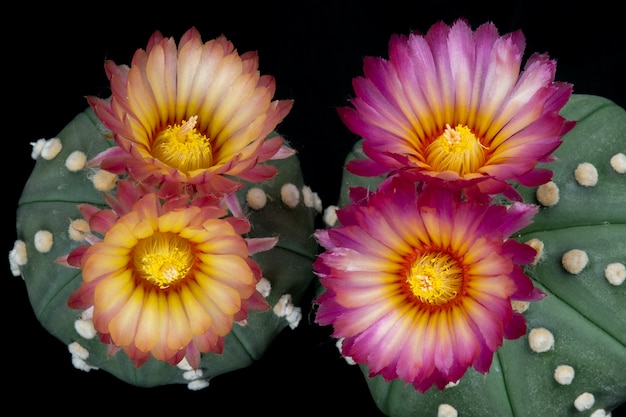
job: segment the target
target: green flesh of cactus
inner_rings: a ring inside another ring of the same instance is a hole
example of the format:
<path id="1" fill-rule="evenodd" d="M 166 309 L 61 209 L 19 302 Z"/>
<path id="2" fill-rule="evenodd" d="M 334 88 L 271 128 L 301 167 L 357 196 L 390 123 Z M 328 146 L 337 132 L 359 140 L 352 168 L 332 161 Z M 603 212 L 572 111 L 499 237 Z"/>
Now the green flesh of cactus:
<path id="1" fill-rule="evenodd" d="M 422 395 L 401 380 L 386 382 L 380 375 L 369 379 L 367 366 L 359 365 L 377 405 L 384 414 L 395 417 L 437 416 L 441 404 L 451 405 L 463 417 L 505 417 L 576 416 L 604 415 L 626 401 L 626 283 L 614 286 L 605 277 L 605 268 L 612 263 L 626 265 L 626 174 L 617 172 L 610 164 L 611 157 L 619 153 L 626 153 L 626 111 L 609 100 L 597 96 L 573 95 L 561 113 L 566 119 L 578 121 L 576 127 L 563 137 L 563 143 L 554 153 L 558 160 L 543 165 L 554 172 L 553 181 L 559 189 L 559 201 L 553 206 L 542 206 L 536 196 L 537 188 L 517 187 L 525 202 L 540 205 L 540 209 L 529 226 L 513 237 L 522 242 L 537 239 L 544 244 L 543 254 L 535 264 L 525 266 L 525 272 L 547 296 L 543 300 L 531 303 L 525 313 L 528 330 L 526 335 L 516 340 L 506 340 L 496 353 L 489 373 L 484 375 L 470 369 L 457 384 L 441 391 L 434 387 Z M 345 171 L 339 206 L 347 204 L 349 187 L 364 186 L 374 189 L 381 179 L 357 177 Z M 588 264 L 577 274 L 568 272 L 562 265 L 562 255 L 573 249 L 583 250 L 588 256 Z M 547 329 L 554 337 L 554 347 L 544 352 L 531 350 L 529 339 L 530 331 L 537 328 Z M 595 186 L 584 186 L 577 182 L 574 173 L 580 163 L 591 163 L 596 169 L 599 177 Z M 574 371 L 574 377 L 570 384 L 558 383 L 554 376 L 558 365 L 570 365 Z M 365 157 L 358 142 L 346 160 Z M 584 393 L 583 399 L 593 395 L 593 404 L 587 409 L 575 400 Z"/>
<path id="2" fill-rule="evenodd" d="M 20 268 L 34 313 L 45 329 L 65 344 L 77 342 L 89 352 L 87 364 L 110 373 L 131 385 L 146 387 L 170 384 L 189 383 L 181 369 L 153 358 L 137 369 L 122 350 L 108 358 L 107 347 L 96 337 L 88 340 L 78 334 L 73 325 L 81 312 L 66 307 L 67 298 L 79 287 L 82 280 L 80 270 L 55 264 L 55 260 L 81 244 L 70 239 L 68 229 L 70 221 L 81 217 L 76 205 L 83 203 L 104 207 L 104 200 L 88 178 L 89 168 L 74 173 L 65 168 L 65 160 L 72 151 L 83 151 L 89 159 L 113 143 L 105 138 L 109 133 L 98 120 L 91 109 L 87 109 L 68 124 L 58 135 L 64 147 L 54 159 L 48 160 L 39 157 L 22 193 L 17 210 L 17 237 L 26 244 L 28 262 Z M 281 202 L 280 188 L 284 183 L 292 183 L 301 191 L 304 185 L 298 159 L 295 155 L 285 159 L 267 162 L 278 166 L 279 172 L 276 177 L 264 183 L 246 184 L 238 194 L 241 205 L 253 227 L 248 237 L 280 237 L 274 249 L 252 255 L 273 287 L 267 299 L 271 307 L 265 312 L 250 311 L 246 327 L 234 323 L 232 332 L 226 337 L 223 354 L 203 354 L 200 368 L 205 379 L 246 367 L 262 356 L 276 336 L 289 324 L 285 317 L 274 313 L 272 308 L 282 296 L 288 294 L 294 307 L 300 306 L 313 279 L 312 264 L 317 248 L 313 237 L 316 209 L 300 202 L 295 208 L 290 208 Z M 255 211 L 246 205 L 246 191 L 253 186 L 261 187 L 267 194 L 267 206 Z M 40 230 L 50 231 L 54 238 L 53 246 L 48 253 L 39 253 L 33 244 L 34 236 Z M 70 367 L 70 353 L 67 360 Z"/>

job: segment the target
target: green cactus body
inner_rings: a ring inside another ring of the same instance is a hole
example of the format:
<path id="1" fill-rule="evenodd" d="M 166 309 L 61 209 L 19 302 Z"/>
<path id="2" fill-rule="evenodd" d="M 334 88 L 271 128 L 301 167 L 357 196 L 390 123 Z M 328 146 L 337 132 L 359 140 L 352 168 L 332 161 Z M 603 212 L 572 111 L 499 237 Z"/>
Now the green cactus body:
<path id="1" fill-rule="evenodd" d="M 489 374 L 483 375 L 471 369 L 457 382 L 442 390 L 432 388 L 423 395 L 401 380 L 386 382 L 380 375 L 369 379 L 367 367 L 359 365 L 377 405 L 387 416 L 457 416 L 470 417 L 603 416 L 626 401 L 626 283 L 622 283 L 626 261 L 626 179 L 624 171 L 626 147 L 626 111 L 607 99 L 586 95 L 573 95 L 561 113 L 566 119 L 578 121 L 576 127 L 564 136 L 562 145 L 554 152 L 557 160 L 544 166 L 554 171 L 553 183 L 540 189 L 517 187 L 525 202 L 541 205 L 533 222 L 514 237 L 522 242 L 535 242 L 542 250 L 535 263 L 525 266 L 525 272 L 547 296 L 522 310 L 527 322 L 527 335 L 515 340 L 506 340 L 496 353 Z M 374 189 L 381 179 L 357 177 L 345 171 L 339 206 L 347 204 L 349 187 L 364 186 Z M 346 160 L 364 157 L 358 142 Z M 566 260 L 571 253 L 575 254 L 574 262 Z M 543 195 L 544 188 L 556 193 Z"/>
<path id="2" fill-rule="evenodd" d="M 69 221 L 81 218 L 77 205 L 85 202 L 100 207 L 106 206 L 101 193 L 94 188 L 88 167 L 72 173 L 65 165 L 67 157 L 74 151 L 82 151 L 89 159 L 113 143 L 105 138 L 108 132 L 95 116 L 91 109 L 87 109 L 68 124 L 58 135 L 63 149 L 52 159 L 39 156 L 18 203 L 17 216 L 17 237 L 26 247 L 27 260 L 19 266 L 34 313 L 45 329 L 68 346 L 80 346 L 76 352 L 84 370 L 98 369 L 103 370 L 132 385 L 147 387 L 170 384 L 188 384 L 190 389 L 206 386 L 203 382 L 218 375 L 245 367 L 261 357 L 275 337 L 288 326 L 296 327 L 298 321 L 288 321 L 284 309 L 271 308 L 265 312 L 250 311 L 246 325 L 234 324 L 232 332 L 226 336 L 222 354 L 203 354 L 199 371 L 176 367 L 152 358 L 140 367 L 136 367 L 122 351 L 108 357 L 107 346 L 100 342 L 98 337 L 86 338 L 77 332 L 76 324 L 81 312 L 65 306 L 70 295 L 81 283 L 81 271 L 54 263 L 57 258 L 68 253 L 79 244 L 68 236 Z M 318 209 L 302 197 L 291 207 L 281 200 L 281 186 L 291 184 L 301 193 L 309 189 L 304 185 L 298 160 L 295 155 L 285 159 L 269 161 L 280 169 L 278 175 L 267 182 L 256 184 L 247 183 L 238 194 L 239 200 L 253 227 L 248 237 L 279 237 L 277 245 L 271 250 L 254 254 L 253 258 L 262 269 L 263 275 L 271 284 L 271 289 L 266 298 L 272 308 L 285 301 L 288 308 L 299 310 L 305 293 L 313 278 L 311 264 L 317 249 L 312 233 Z M 251 187 L 260 187 L 268 198 L 265 207 L 253 209 L 246 204 L 246 194 Z M 35 246 L 35 236 L 41 231 L 50 232 L 47 247 Z"/>

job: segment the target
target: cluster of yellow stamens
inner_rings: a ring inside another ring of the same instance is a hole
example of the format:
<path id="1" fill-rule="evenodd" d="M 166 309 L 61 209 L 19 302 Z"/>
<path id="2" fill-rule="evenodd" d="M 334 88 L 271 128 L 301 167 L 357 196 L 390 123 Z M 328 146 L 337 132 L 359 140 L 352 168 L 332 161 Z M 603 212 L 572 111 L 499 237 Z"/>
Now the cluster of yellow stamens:
<path id="1" fill-rule="evenodd" d="M 453 171 L 462 176 L 466 174 L 475 172 L 485 164 L 485 152 L 486 148 L 467 126 L 459 124 L 454 129 L 447 123 L 446 128 L 443 133 L 432 142 L 426 149 L 427 162 L 432 169 L 440 172 L 445 171 Z"/>
<path id="2" fill-rule="evenodd" d="M 152 145 L 151 151 L 153 156 L 164 163 L 183 172 L 187 172 L 199 169 L 205 169 L 212 166 L 213 159 L 211 143 L 209 138 L 196 129 L 198 116 L 196 115 L 181 123 L 168 126 L 167 128 L 158 133 Z"/>
<path id="3" fill-rule="evenodd" d="M 193 248 L 189 241 L 177 235 L 170 233 L 157 233 L 149 237 L 140 240 L 135 247 L 133 256 L 135 269 L 140 277 L 162 289 L 166 288 L 186 277 L 194 264 Z"/>
<path id="4" fill-rule="evenodd" d="M 463 270 L 459 264 L 449 253 L 436 251 L 429 251 L 424 253 L 417 259 L 413 263 L 407 275 L 407 282 L 415 296 L 425 303 L 437 305 L 443 305 L 454 299 L 461 290 L 463 283 Z"/>

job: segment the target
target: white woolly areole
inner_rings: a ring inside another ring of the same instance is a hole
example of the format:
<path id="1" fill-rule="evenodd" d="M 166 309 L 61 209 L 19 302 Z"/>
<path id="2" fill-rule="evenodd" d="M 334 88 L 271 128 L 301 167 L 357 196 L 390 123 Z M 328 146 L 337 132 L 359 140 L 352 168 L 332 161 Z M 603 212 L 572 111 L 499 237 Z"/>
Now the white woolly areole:
<path id="1" fill-rule="evenodd" d="M 20 267 L 26 264 L 28 260 L 26 245 L 24 241 L 18 239 L 14 243 L 14 245 L 8 256 L 10 268 L 13 276 L 20 276 L 21 274 Z"/>
<path id="2" fill-rule="evenodd" d="M 86 154 L 81 151 L 78 150 L 74 151 L 66 158 L 65 165 L 68 170 L 72 172 L 77 172 L 84 168 L 85 164 L 86 164 L 87 158 Z"/>
<path id="3" fill-rule="evenodd" d="M 104 192 L 112 190 L 115 186 L 117 182 L 117 175 L 102 169 L 98 169 L 93 175 L 91 179 L 94 186 L 96 190 Z"/>
<path id="4" fill-rule="evenodd" d="M 334 226 L 338 219 L 337 216 L 336 212 L 338 208 L 338 206 L 334 205 L 330 205 L 324 210 L 323 219 L 324 223 L 328 226 Z"/>
<path id="5" fill-rule="evenodd" d="M 549 182 L 538 187 L 536 191 L 536 197 L 539 202 L 544 206 L 551 207 L 557 204 L 560 198 L 558 186 L 553 181 L 549 181 Z"/>
<path id="6" fill-rule="evenodd" d="M 299 324 L 300 321 L 302 317 L 302 312 L 300 307 L 293 307 L 292 311 L 286 316 L 286 319 L 291 329 L 295 329 Z"/>
<path id="7" fill-rule="evenodd" d="M 263 297 L 267 298 L 269 295 L 271 291 L 271 283 L 267 278 L 263 277 L 262 277 L 256 285 L 256 289 Z"/>
<path id="8" fill-rule="evenodd" d="M 53 245 L 54 240 L 53 236 L 51 232 L 47 230 L 40 230 L 35 233 L 34 240 L 34 244 L 37 251 L 41 253 L 46 253 L 50 251 Z"/>
<path id="9" fill-rule="evenodd" d="M 577 397 L 574 401 L 575 408 L 579 411 L 583 411 L 588 410 L 592 408 L 595 402 L 595 398 L 592 394 L 588 392 L 584 392 Z"/>
<path id="10" fill-rule="evenodd" d="M 31 151 L 31 158 L 36 160 L 39 155 L 40 155 L 43 148 L 46 142 L 47 141 L 43 138 L 39 138 L 36 142 L 32 143 L 31 141 L 32 150 Z"/>
<path id="11" fill-rule="evenodd" d="M 87 320 L 79 319 L 74 322 L 74 327 L 77 333 L 82 337 L 89 340 L 93 339 L 97 334 L 92 320 Z"/>
<path id="12" fill-rule="evenodd" d="M 188 389 L 193 391 L 197 391 L 205 388 L 209 386 L 209 379 L 197 379 L 188 383 L 187 386 Z"/>
<path id="13" fill-rule="evenodd" d="M 315 205 L 314 196 L 312 190 L 309 186 L 303 186 L 302 188 L 302 192 L 303 202 L 306 207 L 313 208 Z"/>
<path id="14" fill-rule="evenodd" d="M 572 249 L 564 254 L 562 257 L 562 264 L 566 271 L 572 274 L 578 274 L 584 269 L 587 264 L 589 260 L 587 253 L 585 251 L 578 249 Z"/>
<path id="15" fill-rule="evenodd" d="M 626 278 L 626 267 L 624 264 L 616 262 L 617 263 L 612 263 L 608 265 L 605 269 L 605 277 L 610 284 L 617 286 L 622 284 Z"/>
<path id="16" fill-rule="evenodd" d="M 77 342 L 73 342 L 69 344 L 68 345 L 68 350 L 73 357 L 76 357 L 80 359 L 85 360 L 89 357 L 89 351 Z"/>
<path id="17" fill-rule="evenodd" d="M 534 352 L 541 353 L 548 351 L 553 348 L 554 344 L 554 336 L 550 331 L 545 328 L 539 327 L 541 328 L 535 328 L 530 331 L 528 336 L 529 346 Z"/>
<path id="18" fill-rule="evenodd" d="M 438 408 L 437 417 L 458 417 L 458 412 L 454 407 L 449 404 L 440 404 Z"/>
<path id="19" fill-rule="evenodd" d="M 292 303 L 292 298 L 290 294 L 283 294 L 280 298 L 276 304 L 273 308 L 274 313 L 279 317 L 284 317 L 289 315 L 292 311 L 294 307 Z"/>
<path id="20" fill-rule="evenodd" d="M 76 369 L 84 371 L 84 372 L 88 372 L 92 370 L 97 370 L 98 368 L 94 366 L 90 365 L 84 360 L 74 356 L 72 356 L 71 361 L 73 365 Z"/>
<path id="21" fill-rule="evenodd" d="M 576 180 L 580 185 L 585 186 L 596 186 L 598 179 L 598 172 L 596 168 L 593 164 L 586 162 L 579 164 L 575 170 L 574 175 Z"/>
<path id="22" fill-rule="evenodd" d="M 253 187 L 248 190 L 246 197 L 246 202 L 248 206 L 254 210 L 260 210 L 266 206 L 267 202 L 267 196 L 264 190 L 258 187 Z"/>
<path id="23" fill-rule="evenodd" d="M 598 409 L 594 411 L 589 417 L 607 417 L 610 415 L 607 415 L 605 410 L 603 409 Z"/>
<path id="24" fill-rule="evenodd" d="M 616 172 L 621 174 L 626 173 L 626 155 L 622 153 L 618 153 L 618 154 L 613 155 L 610 160 L 610 164 L 611 166 Z"/>
<path id="25" fill-rule="evenodd" d="M 536 250 L 536 254 L 532 264 L 537 264 L 538 262 L 542 257 L 544 253 L 544 243 L 540 240 L 536 238 L 532 238 L 525 243 L 531 247 Z"/>
<path id="26" fill-rule="evenodd" d="M 186 358 L 187 357 L 183 357 L 183 358 L 176 366 L 180 369 L 184 371 L 188 371 L 193 369 Z"/>
<path id="27" fill-rule="evenodd" d="M 560 365 L 555 368 L 554 374 L 554 378 L 559 384 L 564 385 L 569 385 L 573 381 L 575 374 L 574 368 L 569 365 Z"/>
<path id="28" fill-rule="evenodd" d="M 183 378 L 190 381 L 195 380 L 202 377 L 204 372 L 200 369 L 190 369 L 192 370 L 188 370 L 183 373 Z"/>
<path id="29" fill-rule="evenodd" d="M 336 340 L 335 344 L 337 348 L 340 353 L 344 358 L 345 361 L 350 365 L 356 365 L 356 362 L 349 356 L 343 356 L 342 349 L 342 345 L 344 338 L 340 338 Z"/>
<path id="30" fill-rule="evenodd" d="M 295 208 L 299 204 L 300 200 L 300 192 L 296 185 L 292 183 L 285 183 L 281 188 L 281 199 L 284 204 L 290 208 Z"/>
<path id="31" fill-rule="evenodd" d="M 529 308 L 530 302 L 526 301 L 516 300 L 511 300 L 511 305 L 513 310 L 519 313 L 523 313 L 524 312 Z"/>
<path id="32" fill-rule="evenodd" d="M 50 160 L 54 158 L 59 154 L 62 149 L 62 144 L 59 138 L 51 138 L 45 142 L 42 148 L 40 153 L 41 157 L 47 160 Z"/>
<path id="33" fill-rule="evenodd" d="M 87 221 L 83 219 L 76 219 L 71 221 L 68 228 L 68 233 L 71 239 L 75 241 L 84 241 L 86 237 L 90 234 L 91 230 Z"/>

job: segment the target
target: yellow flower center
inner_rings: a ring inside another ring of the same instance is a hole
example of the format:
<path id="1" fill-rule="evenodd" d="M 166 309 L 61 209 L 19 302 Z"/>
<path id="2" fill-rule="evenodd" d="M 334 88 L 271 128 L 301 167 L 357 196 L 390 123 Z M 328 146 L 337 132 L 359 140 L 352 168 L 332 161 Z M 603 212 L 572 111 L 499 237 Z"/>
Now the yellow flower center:
<path id="1" fill-rule="evenodd" d="M 157 233 L 139 241 L 135 248 L 134 255 L 134 266 L 136 271 L 140 277 L 162 289 L 166 288 L 186 277 L 194 263 L 194 257 L 192 247 L 189 241 L 172 233 Z"/>
<path id="2" fill-rule="evenodd" d="M 212 150 L 209 138 L 198 131 L 195 127 L 197 123 L 198 116 L 193 116 L 187 121 L 183 120 L 182 124 L 175 124 L 169 126 L 158 134 L 152 146 L 152 153 L 155 158 L 172 167 L 184 172 L 188 172 L 196 169 L 209 168 L 212 164 Z"/>
<path id="3" fill-rule="evenodd" d="M 419 298 L 422 302 L 438 305 L 446 304 L 457 296 L 461 290 L 463 282 L 463 272 L 462 268 L 456 259 L 446 252 L 428 251 L 423 254 L 417 259 L 413 263 L 407 275 L 407 281 L 414 295 Z"/>
<path id="4" fill-rule="evenodd" d="M 462 176 L 466 174 L 475 172 L 485 163 L 485 150 L 486 148 L 467 126 L 458 124 L 453 130 L 448 123 L 443 133 L 426 148 L 427 162 L 435 171 L 453 171 L 458 173 Z"/>

